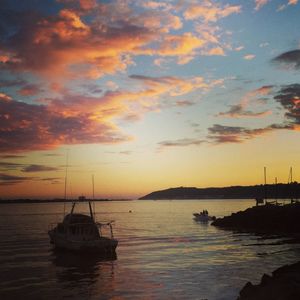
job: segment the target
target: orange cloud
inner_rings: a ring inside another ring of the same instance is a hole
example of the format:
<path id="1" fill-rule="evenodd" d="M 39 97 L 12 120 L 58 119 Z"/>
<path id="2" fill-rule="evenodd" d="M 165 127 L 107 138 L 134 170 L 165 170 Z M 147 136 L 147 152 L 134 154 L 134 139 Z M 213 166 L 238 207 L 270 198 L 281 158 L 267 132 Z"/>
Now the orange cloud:
<path id="1" fill-rule="evenodd" d="M 7 102 L 11 101 L 12 99 L 12 98 L 4 93 L 1 93 L 0 91 L 0 101 Z"/>
<path id="2" fill-rule="evenodd" d="M 182 35 L 169 35 L 165 37 L 159 48 L 156 52 L 160 55 L 165 56 L 169 56 L 186 55 L 191 53 L 196 49 L 201 47 L 204 45 L 205 41 L 201 40 L 191 33 L 185 33 Z"/>
<path id="3" fill-rule="evenodd" d="M 202 25 L 202 30 L 196 28 L 196 32 L 181 32 L 175 35 L 174 31 L 182 29 L 184 20 L 172 6 L 169 2 L 150 1 L 146 3 L 140 2 L 136 5 L 141 9 L 135 10 L 131 2 L 119 2 L 99 3 L 93 0 L 59 0 L 64 7 L 55 15 L 46 15 L 32 14 L 28 17 L 29 12 L 23 12 L 15 33 L 8 35 L 8 39 L 3 42 L 0 56 L 1 68 L 16 71 L 29 71 L 53 78 L 62 78 L 87 77 L 93 79 L 109 74 L 125 71 L 129 65 L 133 64 L 134 57 L 140 55 L 171 57 L 176 57 L 179 64 L 187 63 L 198 54 L 219 55 L 224 55 L 223 48 L 219 41 L 220 37 L 216 32 L 220 29 L 216 26 Z M 222 6 L 206 1 L 204 5 L 210 13 L 206 15 L 207 20 L 217 20 L 239 11 L 239 6 Z M 198 13 L 195 6 L 189 6 L 184 13 L 188 19 L 193 19 Z"/>
<path id="4" fill-rule="evenodd" d="M 82 21 L 81 16 L 70 10 L 62 9 L 57 17 L 37 17 L 30 20 L 26 19 L 26 24 L 21 28 L 19 33 L 13 36 L 10 43 L 6 45 L 5 54 L 4 67 L 11 69 L 24 70 L 42 73 L 48 76 L 64 76 L 73 74 L 71 67 L 81 71 L 81 75 L 86 75 L 93 78 L 123 70 L 132 62 L 128 56 L 132 54 L 138 54 L 142 52 L 142 48 L 153 40 L 155 33 L 144 27 L 139 27 L 132 24 L 124 24 L 115 28 L 104 24 L 99 24 L 95 22 L 89 25 Z"/>
<path id="5" fill-rule="evenodd" d="M 232 6 L 228 5 L 222 6 L 220 4 L 212 2 L 212 1 L 207 0 L 200 4 L 190 4 L 184 13 L 184 17 L 189 20 L 193 20 L 199 18 L 203 19 L 206 22 L 216 22 L 218 19 L 226 17 L 234 13 L 239 13 L 241 10 L 241 6 L 235 5 L 237 6 Z"/>
<path id="6" fill-rule="evenodd" d="M 220 47 L 217 47 L 213 48 L 207 51 L 208 52 L 203 52 L 203 54 L 210 56 L 217 55 L 221 56 L 225 56 L 224 50 Z"/>

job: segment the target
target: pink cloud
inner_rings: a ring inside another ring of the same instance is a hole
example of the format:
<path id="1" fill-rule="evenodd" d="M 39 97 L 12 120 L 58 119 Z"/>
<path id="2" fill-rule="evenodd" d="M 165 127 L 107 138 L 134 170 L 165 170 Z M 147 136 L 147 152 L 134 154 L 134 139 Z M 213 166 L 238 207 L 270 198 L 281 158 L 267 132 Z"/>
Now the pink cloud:
<path id="1" fill-rule="evenodd" d="M 41 88 L 38 85 L 34 84 L 28 84 L 22 87 L 22 88 L 18 90 L 18 94 L 22 95 L 23 96 L 33 96 L 39 94 L 41 92 Z"/>
<path id="2" fill-rule="evenodd" d="M 255 0 L 255 6 L 256 4 L 255 9 L 256 10 L 258 10 L 269 2 L 271 0 Z"/>
<path id="3" fill-rule="evenodd" d="M 42 150 L 51 149 L 63 144 L 105 143 L 115 143 L 125 141 L 130 138 L 122 134 L 116 126 L 107 121 L 94 119 L 92 113 L 78 111 L 72 115 L 65 111 L 63 105 L 53 104 L 49 106 L 28 104 L 12 100 L 10 101 L 0 101 L 0 121 L 1 125 L 0 132 L 0 152 L 19 152 L 35 150 Z"/>

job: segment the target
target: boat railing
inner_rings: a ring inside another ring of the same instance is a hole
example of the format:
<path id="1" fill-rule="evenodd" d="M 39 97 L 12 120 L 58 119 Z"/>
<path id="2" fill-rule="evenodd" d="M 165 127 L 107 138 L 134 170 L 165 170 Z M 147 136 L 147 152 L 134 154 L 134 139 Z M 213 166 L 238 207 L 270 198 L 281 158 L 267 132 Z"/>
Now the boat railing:
<path id="1" fill-rule="evenodd" d="M 100 230 L 101 230 L 101 227 L 106 227 L 108 226 L 110 230 L 111 239 L 112 238 L 114 238 L 113 234 L 112 223 L 113 225 L 114 221 L 109 221 L 111 222 L 104 223 L 96 222 L 96 223 Z"/>
<path id="2" fill-rule="evenodd" d="M 52 223 L 48 224 L 48 231 L 53 230 L 57 225 L 57 223 Z"/>

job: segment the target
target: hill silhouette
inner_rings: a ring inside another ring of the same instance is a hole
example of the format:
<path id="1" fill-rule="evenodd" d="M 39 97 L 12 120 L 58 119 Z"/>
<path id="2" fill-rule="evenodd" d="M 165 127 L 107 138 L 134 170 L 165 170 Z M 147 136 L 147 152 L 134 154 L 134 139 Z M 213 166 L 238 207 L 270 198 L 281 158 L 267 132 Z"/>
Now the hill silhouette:
<path id="1" fill-rule="evenodd" d="M 188 199 L 253 199 L 255 198 L 282 199 L 299 198 L 300 194 L 300 183 L 294 182 L 290 184 L 270 184 L 264 185 L 242 186 L 218 187 L 203 188 L 189 187 L 181 187 L 171 188 L 159 191 L 155 191 L 138 199 L 141 200 L 149 200 Z"/>

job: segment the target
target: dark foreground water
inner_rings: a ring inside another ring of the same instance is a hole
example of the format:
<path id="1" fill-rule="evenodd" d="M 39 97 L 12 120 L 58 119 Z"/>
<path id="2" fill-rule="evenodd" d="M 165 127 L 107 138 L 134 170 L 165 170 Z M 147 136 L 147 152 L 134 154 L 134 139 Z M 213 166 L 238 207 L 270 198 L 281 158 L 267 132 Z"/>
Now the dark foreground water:
<path id="1" fill-rule="evenodd" d="M 173 201 L 96 202 L 97 220 L 102 221 L 115 220 L 114 233 L 119 242 L 117 257 L 106 260 L 90 257 L 83 257 L 54 252 L 47 236 L 48 224 L 57 222 L 62 219 L 63 204 L 17 204 L 0 206 L 0 299 L 210 299 L 236 299 L 239 291 L 247 281 L 258 282 L 264 272 L 269 273 L 283 264 L 297 262 L 300 252 L 300 245 L 280 243 L 283 239 L 277 238 L 267 238 L 221 230 L 209 225 L 194 222 L 192 213 L 206 208 L 212 215 L 223 216 L 239 210 L 243 210 L 253 205 L 255 201 L 241 200 L 175 200 Z M 84 211 L 83 206 L 78 211 Z"/>

